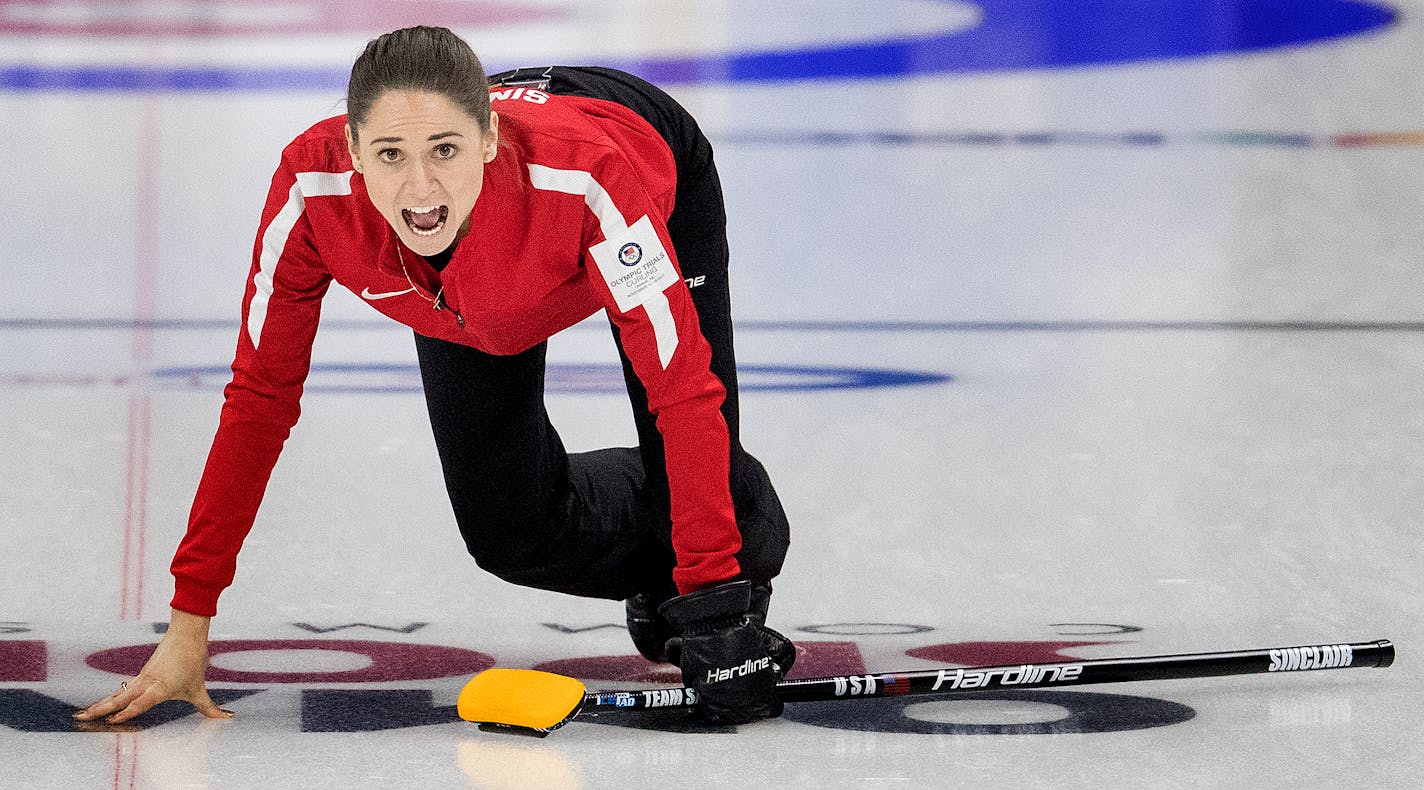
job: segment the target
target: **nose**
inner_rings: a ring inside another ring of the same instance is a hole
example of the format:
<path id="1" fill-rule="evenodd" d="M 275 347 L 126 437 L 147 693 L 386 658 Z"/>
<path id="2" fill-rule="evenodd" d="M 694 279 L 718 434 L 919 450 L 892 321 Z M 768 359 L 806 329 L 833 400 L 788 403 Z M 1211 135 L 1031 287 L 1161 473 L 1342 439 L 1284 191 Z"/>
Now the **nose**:
<path id="1" fill-rule="evenodd" d="M 428 163 L 423 158 L 414 160 L 407 174 L 407 184 L 409 192 L 415 197 L 425 197 L 433 193 L 435 188 L 435 178 Z"/>

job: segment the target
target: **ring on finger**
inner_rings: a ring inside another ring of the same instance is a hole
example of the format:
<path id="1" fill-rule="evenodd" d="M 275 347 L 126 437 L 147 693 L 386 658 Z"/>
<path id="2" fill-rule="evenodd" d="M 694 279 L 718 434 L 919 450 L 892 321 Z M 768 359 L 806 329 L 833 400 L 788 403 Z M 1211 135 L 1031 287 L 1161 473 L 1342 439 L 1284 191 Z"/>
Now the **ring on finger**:
<path id="1" fill-rule="evenodd" d="M 127 683 L 126 681 L 122 681 L 120 685 L 120 690 L 123 691 L 127 691 L 128 687 Z"/>

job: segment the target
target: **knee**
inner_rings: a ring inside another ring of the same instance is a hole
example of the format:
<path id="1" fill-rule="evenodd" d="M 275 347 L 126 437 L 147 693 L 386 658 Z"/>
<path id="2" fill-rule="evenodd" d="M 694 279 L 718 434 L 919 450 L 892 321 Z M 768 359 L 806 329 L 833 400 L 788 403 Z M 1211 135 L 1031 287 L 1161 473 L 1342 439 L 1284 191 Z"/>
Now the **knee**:
<path id="1" fill-rule="evenodd" d="M 544 570 L 557 563 L 551 544 L 542 540 L 533 539 L 514 530 L 500 530 L 495 533 L 474 537 L 466 536 L 465 543 L 468 552 L 479 568 L 505 581 L 523 586 L 543 586 Z"/>
<path id="2" fill-rule="evenodd" d="M 743 544 L 737 556 L 743 577 L 766 583 L 779 574 L 790 545 L 789 519 L 764 467 L 753 457 L 746 455 L 740 465 L 739 478 L 733 490 L 737 521 Z"/>
<path id="3" fill-rule="evenodd" d="M 531 568 L 545 567 L 550 563 L 562 542 L 559 521 L 550 514 L 551 507 L 520 507 L 506 501 L 497 507 L 461 508 L 457 513 L 457 523 L 467 551 L 479 567 L 505 580 L 519 583 L 517 578 Z"/>

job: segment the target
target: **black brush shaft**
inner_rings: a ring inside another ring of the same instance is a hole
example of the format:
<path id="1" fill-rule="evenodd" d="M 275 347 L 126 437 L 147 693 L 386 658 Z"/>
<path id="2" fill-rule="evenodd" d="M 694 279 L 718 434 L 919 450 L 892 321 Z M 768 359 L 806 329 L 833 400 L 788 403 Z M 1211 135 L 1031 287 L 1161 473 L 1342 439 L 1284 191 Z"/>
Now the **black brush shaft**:
<path id="1" fill-rule="evenodd" d="M 1388 639 L 1368 642 L 1320 644 L 1252 650 L 977 667 L 952 668 L 838 676 L 780 681 L 776 691 L 784 702 L 822 701 L 917 695 L 937 695 L 976 691 L 1063 687 L 1080 685 L 1257 674 L 1293 674 L 1331 669 L 1384 668 L 1393 663 L 1394 646 Z M 579 713 L 584 714 L 620 710 L 679 707 L 691 707 L 696 700 L 693 691 L 683 688 L 588 692 Z"/>

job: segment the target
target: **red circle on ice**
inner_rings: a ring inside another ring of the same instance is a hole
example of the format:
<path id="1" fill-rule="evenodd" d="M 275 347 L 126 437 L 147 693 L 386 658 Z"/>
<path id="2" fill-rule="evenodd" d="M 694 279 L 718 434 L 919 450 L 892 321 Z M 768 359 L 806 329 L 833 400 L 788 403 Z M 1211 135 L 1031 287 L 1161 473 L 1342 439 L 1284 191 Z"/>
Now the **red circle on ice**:
<path id="1" fill-rule="evenodd" d="M 165 36 L 200 35 L 364 33 L 373 35 L 412 24 L 413 11 L 421 24 L 465 28 L 546 21 L 564 16 L 563 10 L 515 2 L 487 2 L 483 0 L 423 0 L 418 4 L 373 0 L 252 0 L 217 3 L 178 3 L 149 0 L 0 0 L 0 33 L 30 33 L 105 36 Z"/>
<path id="2" fill-rule="evenodd" d="M 468 649 L 438 645 L 351 640 L 276 640 L 217 640 L 209 643 L 209 653 L 214 656 L 249 651 L 332 651 L 358 654 L 368 660 L 369 665 L 361 668 L 335 671 L 248 671 L 209 666 L 206 677 L 208 681 L 250 683 L 314 683 L 337 682 L 364 683 L 437 679 L 474 674 L 495 665 L 495 660 L 489 655 Z M 87 656 L 86 662 L 90 667 L 120 675 L 137 675 L 157 645 L 144 644 L 102 650 Z"/>

